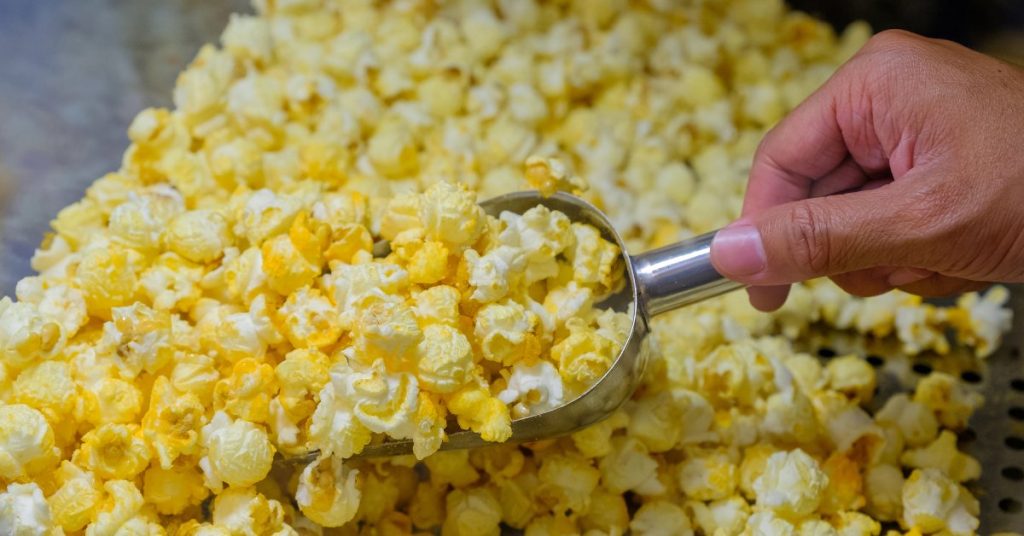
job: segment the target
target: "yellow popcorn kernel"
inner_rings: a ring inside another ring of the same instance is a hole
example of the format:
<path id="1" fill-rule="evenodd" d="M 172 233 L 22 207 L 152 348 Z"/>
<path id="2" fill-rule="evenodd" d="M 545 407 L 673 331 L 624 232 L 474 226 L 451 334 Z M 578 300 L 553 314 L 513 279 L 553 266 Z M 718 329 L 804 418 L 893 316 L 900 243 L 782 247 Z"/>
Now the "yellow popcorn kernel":
<path id="1" fill-rule="evenodd" d="M 54 445 L 54 432 L 41 412 L 24 404 L 0 404 L 0 477 L 9 480 L 21 479 L 43 473 L 54 466 L 59 460 L 60 450 Z"/>
<path id="2" fill-rule="evenodd" d="M 417 377 L 423 387 L 437 393 L 450 393 L 458 389 L 468 381 L 472 373 L 474 365 L 472 349 L 468 339 L 456 328 L 441 324 L 429 324 L 423 330 L 423 337 L 417 348 Z"/>
<path id="3" fill-rule="evenodd" d="M 150 396 L 149 407 L 142 419 L 142 432 L 152 447 L 161 468 L 169 470 L 179 456 L 199 454 L 200 445 L 200 432 L 205 419 L 206 409 L 196 394 L 189 392 L 177 392 L 166 377 L 160 376 L 154 381 Z"/>
<path id="4" fill-rule="evenodd" d="M 158 513 L 165 515 L 177 515 L 190 506 L 199 504 L 210 492 L 203 486 L 203 475 L 194 468 L 177 466 L 164 468 L 154 466 L 148 469 L 143 476 L 143 497 L 146 503 L 154 505 Z"/>
<path id="5" fill-rule="evenodd" d="M 380 300 L 372 303 L 359 312 L 356 330 L 356 358 L 361 362 L 370 363 L 377 358 L 384 358 L 391 365 L 401 368 L 401 364 L 413 362 L 416 347 L 422 339 L 422 333 L 411 308 L 404 303 L 393 300 Z"/>
<path id="6" fill-rule="evenodd" d="M 94 248 L 84 252 L 74 274 L 78 281 L 78 286 L 85 294 L 86 304 L 90 315 L 109 319 L 111 308 L 130 304 L 135 295 L 137 282 L 138 258 L 131 251 L 117 246 L 107 248 Z"/>
<path id="7" fill-rule="evenodd" d="M 431 484 L 442 486 L 449 484 L 456 488 L 464 488 L 480 480 L 480 474 L 477 470 L 469 461 L 469 450 L 451 450 L 449 451 L 440 451 L 426 458 L 423 462 L 429 470 Z"/>
<path id="8" fill-rule="evenodd" d="M 138 425 L 108 423 L 95 428 L 84 435 L 80 446 L 73 458 L 74 463 L 94 472 L 98 477 L 105 479 L 132 479 L 146 468 L 150 460 L 149 449 L 142 437 L 142 431 Z"/>
<path id="9" fill-rule="evenodd" d="M 809 444 L 819 435 L 821 426 L 817 418 L 811 400 L 795 387 L 788 390 L 770 395 L 767 400 L 765 414 L 761 426 L 763 431 L 776 440 L 798 444 Z"/>
<path id="10" fill-rule="evenodd" d="M 849 355 L 836 358 L 829 361 L 825 368 L 825 372 L 830 388 L 843 393 L 859 403 L 867 403 L 873 398 L 876 381 L 874 370 L 865 360 L 856 355 Z"/>
<path id="11" fill-rule="evenodd" d="M 376 360 L 368 370 L 348 377 L 345 381 L 350 382 L 346 390 L 356 402 L 354 408 L 354 416 L 373 433 L 385 433 L 394 438 L 411 438 L 414 432 L 419 390 L 417 379 L 410 373 L 398 372 L 394 373 L 387 371 L 382 360 Z"/>
<path id="12" fill-rule="evenodd" d="M 412 305 L 414 314 L 421 325 L 436 324 L 441 324 L 454 327 L 459 325 L 459 307 L 460 295 L 456 288 L 445 285 L 437 285 L 425 289 L 412 295 Z"/>
<path id="13" fill-rule="evenodd" d="M 267 277 L 268 286 L 275 291 L 282 295 L 287 295 L 304 286 L 309 286 L 320 273 L 320 268 L 309 261 L 296 247 L 287 235 L 278 235 L 264 242 L 261 249 L 263 270 Z"/>
<path id="14" fill-rule="evenodd" d="M 776 452 L 767 459 L 764 471 L 754 484 L 758 504 L 780 515 L 797 519 L 807 516 L 817 509 L 828 486 L 828 477 L 821 469 L 817 461 L 799 449 L 789 451 Z"/>
<path id="15" fill-rule="evenodd" d="M 311 416 L 316 407 L 315 397 L 330 380 L 329 373 L 329 361 L 326 355 L 316 350 L 310 349 L 302 349 L 289 352 L 283 361 L 277 365 L 274 372 L 280 391 L 278 399 L 284 408 L 297 422 Z"/>
<path id="16" fill-rule="evenodd" d="M 193 210 L 182 213 L 172 220 L 164 233 L 164 239 L 170 250 L 193 262 L 200 263 L 208 263 L 220 258 L 225 248 L 231 245 L 232 239 L 227 220 L 221 212 L 214 210 Z"/>
<path id="17" fill-rule="evenodd" d="M 55 533 L 60 534 L 60 529 L 54 530 L 50 509 L 38 484 L 33 482 L 27 484 L 11 483 L 0 496 L 0 531 L 11 536 L 35 536 Z"/>
<path id="18" fill-rule="evenodd" d="M 480 434 L 485 441 L 501 442 L 507 440 L 511 435 L 511 421 L 508 407 L 498 399 L 492 396 L 486 387 L 475 382 L 467 385 L 448 396 L 447 403 L 449 411 L 457 417 L 459 425 L 464 429 L 469 429 Z"/>
<path id="19" fill-rule="evenodd" d="M 650 502 L 646 502 L 634 513 L 629 525 L 630 532 L 639 536 L 666 536 L 676 534 L 692 534 L 691 524 L 683 508 L 668 501 L 659 500 Z"/>
<path id="20" fill-rule="evenodd" d="M 421 391 L 418 396 L 417 412 L 414 418 L 415 422 L 415 429 L 412 436 L 413 442 L 413 453 L 416 458 L 421 460 L 437 451 L 447 436 L 445 431 L 447 411 L 437 398 Z"/>
<path id="21" fill-rule="evenodd" d="M 757 443 L 744 449 L 742 461 L 739 467 L 739 488 L 745 498 L 752 500 L 756 499 L 756 492 L 754 488 L 754 484 L 759 477 L 763 474 L 767 463 L 767 459 L 777 450 L 773 445 L 765 443 Z"/>
<path id="22" fill-rule="evenodd" d="M 463 107 L 465 87 L 465 79 L 457 71 L 451 70 L 436 74 L 419 83 L 416 88 L 417 100 L 425 105 L 426 110 L 433 115 L 440 118 L 455 116 Z"/>
<path id="23" fill-rule="evenodd" d="M 362 225 L 366 224 L 367 206 L 368 199 L 365 195 L 357 191 L 324 192 L 312 206 L 311 215 L 315 220 L 330 225 L 333 232 L 354 224 Z"/>
<path id="24" fill-rule="evenodd" d="M 576 448 L 585 456 L 589 458 L 600 458 L 608 455 L 612 451 L 611 436 L 616 430 L 626 427 L 630 422 L 630 416 L 623 411 L 616 411 L 607 418 L 571 434 L 571 438 Z"/>
<path id="25" fill-rule="evenodd" d="M 469 249 L 464 252 L 459 268 L 460 272 L 459 279 L 467 282 L 472 290 L 470 298 L 480 303 L 492 303 L 506 297 L 511 291 L 521 287 L 525 275 L 524 270 L 527 264 L 525 252 L 519 248 L 504 245 L 500 245 L 481 256 L 475 249 Z"/>
<path id="26" fill-rule="evenodd" d="M 284 509 L 278 501 L 269 499 L 252 488 L 244 487 L 232 487 L 218 494 L 213 501 L 212 510 L 212 520 L 215 527 L 225 529 L 230 534 L 293 534 L 296 532 L 284 522 Z M 255 531 L 260 528 L 260 532 Z"/>
<path id="27" fill-rule="evenodd" d="M 355 516 L 361 501 L 361 486 L 357 479 L 360 471 L 344 467 L 340 459 L 322 456 L 302 470 L 295 498 L 303 514 L 313 521 L 326 527 L 338 527 L 348 522 Z"/>
<path id="28" fill-rule="evenodd" d="M 476 194 L 460 183 L 456 184 L 441 181 L 434 184 L 423 193 L 418 208 L 418 217 L 423 227 L 426 239 L 440 242 L 453 251 L 461 251 L 475 242 L 484 230 L 486 219 L 483 209 L 476 204 Z"/>
<path id="29" fill-rule="evenodd" d="M 573 319 L 566 323 L 570 331 L 569 336 L 554 345 L 551 350 L 552 357 L 558 364 L 559 370 L 566 382 L 577 389 L 591 385 L 602 377 L 618 354 L 620 347 L 610 340 L 600 335 L 577 319 Z"/>
<path id="30" fill-rule="evenodd" d="M 933 411 L 942 426 L 955 430 L 960 430 L 966 427 L 968 420 L 975 410 L 983 404 L 984 400 L 981 394 L 973 391 L 956 378 L 947 373 L 933 372 L 919 382 L 916 387 L 912 400 L 927 407 Z"/>
<path id="31" fill-rule="evenodd" d="M 590 461 L 574 456 L 559 454 L 551 454 L 542 459 L 540 468 L 538 473 L 540 484 L 538 491 L 543 497 L 554 501 L 555 505 L 552 510 L 556 512 L 564 512 L 570 508 L 573 512 L 585 513 L 589 511 L 591 498 L 599 482 L 600 472 L 591 465 Z"/>
<path id="32" fill-rule="evenodd" d="M 864 484 L 860 466 L 857 461 L 842 453 L 835 452 L 828 457 L 822 465 L 822 469 L 828 478 L 828 485 L 819 509 L 823 513 L 836 513 L 846 510 L 859 510 L 867 503 L 863 493 Z"/>
<path id="33" fill-rule="evenodd" d="M 403 492 L 398 488 L 403 485 L 401 477 L 396 476 L 402 474 L 408 474 L 402 466 L 384 469 L 373 470 L 369 468 L 361 474 L 362 478 L 361 487 L 362 495 L 356 516 L 365 523 L 377 525 L 390 512 L 397 508 L 399 497 Z"/>
<path id="34" fill-rule="evenodd" d="M 519 361 L 529 360 L 538 356 L 541 350 L 539 338 L 534 334 L 538 318 L 533 312 L 527 310 L 517 302 L 509 300 L 502 303 L 487 304 L 478 311 L 475 320 L 474 333 L 477 343 L 480 347 L 484 358 L 507 366 Z M 559 359 L 556 355 L 554 348 L 551 353 L 555 359 Z"/>
<path id="35" fill-rule="evenodd" d="M 423 201 L 423 196 L 410 194 L 401 194 L 386 200 L 379 224 L 380 236 L 387 240 L 395 240 L 400 235 L 406 232 L 422 228 L 422 222 L 419 215 L 420 207 Z"/>
<path id="36" fill-rule="evenodd" d="M 214 387 L 220 375 L 215 366 L 214 359 L 207 355 L 188 352 L 178 352 L 174 359 L 175 364 L 169 377 L 171 383 L 176 390 L 183 393 L 193 393 L 207 406 L 211 404 Z"/>
<path id="37" fill-rule="evenodd" d="M 498 393 L 498 398 L 503 402 L 512 406 L 512 414 L 514 418 L 522 418 L 532 414 L 539 414 L 561 406 L 565 401 L 563 382 L 557 369 L 548 361 L 538 360 L 530 366 L 521 361 L 514 364 L 504 389 Z"/>
<path id="38" fill-rule="evenodd" d="M 318 139 L 311 139 L 299 146 L 299 171 L 302 177 L 330 184 L 343 184 L 348 176 L 348 163 L 350 156 L 346 147 L 337 142 Z"/>
<path id="39" fill-rule="evenodd" d="M 133 482 L 125 480 L 112 480 L 104 483 L 105 497 L 97 508 L 97 514 L 94 521 L 86 529 L 86 536 L 93 536 L 114 535 L 121 531 L 130 534 L 145 534 L 149 535 L 160 534 L 159 527 L 152 520 L 155 516 L 145 513 L 143 497 Z"/>
<path id="40" fill-rule="evenodd" d="M 72 532 L 81 530 L 95 517 L 96 511 L 102 496 L 99 484 L 92 473 L 84 471 L 68 461 L 63 461 L 57 471 L 58 477 L 62 482 L 59 488 L 47 498 L 54 525 L 61 527 L 65 532 Z"/>
<path id="41" fill-rule="evenodd" d="M 44 361 L 24 370 L 16 379 L 13 384 L 11 402 L 30 406 L 46 415 L 50 422 L 60 423 L 70 415 L 76 396 L 76 386 L 71 377 L 70 367 L 67 363 L 59 361 Z"/>
<path id="42" fill-rule="evenodd" d="M 416 141 L 410 132 L 410 128 L 401 119 L 393 118 L 380 123 L 368 142 L 366 153 L 375 170 L 390 178 L 399 178 L 413 174 L 419 167 L 419 151 Z"/>
<path id="43" fill-rule="evenodd" d="M 736 466 L 728 452 L 719 450 L 711 451 L 705 451 L 697 449 L 690 449 L 688 458 L 681 463 L 678 469 L 678 477 L 680 488 L 688 497 L 704 501 L 722 499 L 733 494 L 738 484 L 738 472 Z"/>
<path id="44" fill-rule="evenodd" d="M 171 362 L 175 352 L 172 341 L 172 317 L 165 311 L 157 311 L 137 301 L 133 305 L 111 309 L 112 320 L 104 324 L 103 335 L 100 346 L 117 355 L 117 362 L 120 368 L 134 377 L 142 372 L 157 373 Z"/>
<path id="45" fill-rule="evenodd" d="M 266 239 L 286 232 L 301 209 L 301 203 L 299 199 L 288 195 L 279 195 L 266 188 L 253 192 L 244 198 L 244 204 L 239 212 L 234 230 L 235 235 L 246 238 L 251 246 L 259 247 Z"/>
<path id="46" fill-rule="evenodd" d="M 319 448 L 323 456 L 329 456 L 333 454 L 342 459 L 349 457 L 359 452 L 370 442 L 372 433 L 355 415 L 352 392 L 344 382 L 331 382 L 324 386 L 319 395 L 319 403 L 310 419 L 309 432 L 310 444 Z M 339 376 L 348 372 L 339 370 Z"/>
<path id="47" fill-rule="evenodd" d="M 930 443 L 938 433 L 939 425 L 933 412 L 927 406 L 912 400 L 905 393 L 897 393 L 889 398 L 884 405 L 875 415 L 875 420 L 880 424 L 890 424 L 896 427 L 908 447 L 918 447 Z"/>
<path id="48" fill-rule="evenodd" d="M 585 284 L 598 284 L 605 289 L 614 289 L 623 275 L 618 268 L 620 256 L 619 248 L 612 243 L 603 239 L 596 228 L 585 224 L 573 223 L 571 227 L 575 238 L 574 243 L 566 251 L 566 256 L 572 264 L 573 278 L 577 282 Z"/>
<path id="49" fill-rule="evenodd" d="M 368 230 L 362 225 L 356 223 L 342 224 L 332 231 L 330 242 L 323 254 L 326 261 L 338 261 L 351 264 L 360 252 L 371 252 L 373 247 L 373 240 Z"/>
<path id="50" fill-rule="evenodd" d="M 629 417 L 628 434 L 642 441 L 651 452 L 665 452 L 681 444 L 694 444 L 713 439 L 716 433 L 710 430 L 714 419 L 714 411 L 710 404 L 700 393 L 685 389 L 674 389 L 650 394 L 636 400 L 638 410 Z"/>
<path id="51" fill-rule="evenodd" d="M 902 491 L 903 513 L 900 524 L 906 529 L 917 530 L 925 534 L 946 530 L 949 534 L 973 534 L 978 526 L 978 503 L 967 490 L 937 470 L 937 469 L 916 469 L 906 481 Z"/>
<path id="52" fill-rule="evenodd" d="M 93 386 L 87 389 L 83 389 L 83 396 L 96 404 L 94 410 L 84 416 L 94 425 L 109 423 L 128 423 L 135 422 L 142 409 L 142 394 L 134 384 L 124 380 L 115 378 L 102 378 Z"/>
<path id="53" fill-rule="evenodd" d="M 409 505 L 409 514 L 415 528 L 422 530 L 428 530 L 440 527 L 444 520 L 446 492 L 446 487 L 435 485 L 429 482 L 420 482 L 417 486 L 415 493 Z"/>
<path id="54" fill-rule="evenodd" d="M 90 243 L 97 234 L 101 233 L 105 226 L 106 220 L 105 216 L 96 202 L 87 198 L 63 208 L 51 222 L 51 226 L 57 234 L 73 247 L 80 248 Z"/>
<path id="55" fill-rule="evenodd" d="M 429 285 L 437 283 L 448 276 L 449 262 L 449 251 L 441 242 L 431 241 L 425 241 L 414 245 L 398 244 L 392 244 L 399 248 L 406 246 L 407 251 L 400 251 L 398 255 L 408 255 L 406 265 L 411 281 L 416 284 Z"/>
<path id="56" fill-rule="evenodd" d="M 587 184 L 579 177 L 569 171 L 565 164 L 560 159 L 531 156 L 525 160 L 525 177 L 530 186 L 540 191 L 543 196 L 551 196 L 557 191 L 563 191 L 578 195 L 587 189 Z"/>
<path id="57" fill-rule="evenodd" d="M 9 297 L 2 297 L 0 301 L 0 358 L 8 365 L 14 368 L 26 367 L 37 359 L 46 357 L 61 350 L 64 343 L 64 334 L 59 324 L 45 318 L 35 306 L 22 302 L 13 302 Z"/>
<path id="58" fill-rule="evenodd" d="M 303 348 L 312 347 L 319 348 L 335 343 L 342 331 L 338 314 L 333 304 L 316 289 L 303 288 L 290 295 L 278 312 L 278 322 L 281 326 L 281 330 L 295 348 Z"/>
<path id="59" fill-rule="evenodd" d="M 958 483 L 976 479 L 981 475 L 981 465 L 976 459 L 958 450 L 956 434 L 944 429 L 937 438 L 930 444 L 921 448 L 908 450 L 901 455 L 901 463 L 905 466 L 918 469 L 931 468 L 937 469 Z"/>
<path id="60" fill-rule="evenodd" d="M 623 496 L 597 488 L 591 499 L 591 505 L 589 511 L 581 520 L 581 528 L 587 531 L 599 531 L 606 534 L 623 533 L 629 527 L 629 515 L 626 502 Z"/>
<path id="61" fill-rule="evenodd" d="M 250 358 L 245 358 L 235 363 L 229 376 L 218 381 L 214 389 L 214 408 L 225 411 L 234 417 L 257 423 L 265 423 L 269 421 L 269 404 L 277 390 L 274 368 L 269 365 Z"/>
<path id="62" fill-rule="evenodd" d="M 986 357 L 997 349 L 1004 333 L 1009 330 L 1012 324 L 1012 312 L 1007 306 L 1010 294 L 1005 287 L 995 286 L 982 296 L 978 293 L 967 293 L 958 298 L 956 307 L 948 312 L 949 322 L 956 331 L 958 341 L 974 348 L 975 356 Z"/>
<path id="63" fill-rule="evenodd" d="M 446 514 L 441 530 L 442 536 L 452 536 L 487 535 L 496 536 L 500 534 L 499 525 L 501 521 L 501 507 L 492 489 L 488 488 L 475 488 L 463 491 L 459 489 L 451 491 L 446 498 Z"/>
<path id="64" fill-rule="evenodd" d="M 184 211 L 184 200 L 178 192 L 168 185 L 163 184 L 150 187 L 138 194 L 130 193 L 127 201 L 114 208 L 109 217 L 109 231 L 114 241 L 144 253 L 153 253 L 161 249 L 161 237 L 169 222 L 176 216 Z"/>
<path id="65" fill-rule="evenodd" d="M 658 462 L 649 455 L 647 450 L 643 444 L 634 438 L 622 436 L 611 438 L 611 448 L 609 454 L 603 457 L 599 463 L 602 479 L 602 485 L 613 493 L 620 494 L 631 490 L 643 495 L 657 495 L 665 491 L 658 479 Z"/>
<path id="66" fill-rule="evenodd" d="M 204 272 L 203 267 L 193 264 L 174 253 L 168 252 L 158 257 L 153 264 L 141 273 L 139 281 L 140 290 L 149 298 L 155 309 L 171 311 L 175 310 L 182 311 L 190 309 L 199 299 L 202 294 L 199 284 Z"/>
<path id="67" fill-rule="evenodd" d="M 221 37 L 225 49 L 237 58 L 265 62 L 271 59 L 273 52 L 273 44 L 271 38 L 270 24 L 260 17 L 232 14 Z"/>
<path id="68" fill-rule="evenodd" d="M 881 464 L 866 468 L 864 476 L 865 495 L 867 502 L 865 511 L 875 518 L 881 521 L 894 521 L 900 518 L 902 513 L 902 499 L 901 494 L 904 484 L 904 478 L 901 468 L 887 464 Z"/>
<path id="69" fill-rule="evenodd" d="M 220 490 L 222 481 L 232 486 L 243 487 L 252 485 L 266 477 L 271 467 L 275 450 L 263 428 L 244 420 L 233 420 L 224 412 L 218 411 L 207 425 L 202 428 L 202 442 L 207 449 L 207 455 L 200 461 L 205 477 L 207 486 L 215 491 Z"/>

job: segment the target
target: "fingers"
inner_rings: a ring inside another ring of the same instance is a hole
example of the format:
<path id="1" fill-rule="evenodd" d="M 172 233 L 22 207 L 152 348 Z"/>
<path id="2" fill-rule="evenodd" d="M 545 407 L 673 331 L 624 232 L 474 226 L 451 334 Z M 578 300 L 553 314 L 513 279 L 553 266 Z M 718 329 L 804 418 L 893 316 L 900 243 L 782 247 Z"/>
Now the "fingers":
<path id="1" fill-rule="evenodd" d="M 973 291 L 981 290 L 989 286 L 989 283 L 968 280 L 955 277 L 946 276 L 941 274 L 931 274 L 933 275 L 919 281 L 898 287 L 901 290 L 924 297 L 943 297 Z"/>
<path id="2" fill-rule="evenodd" d="M 828 276 L 883 266 L 914 266 L 919 259 L 917 231 L 898 199 L 907 199 L 905 184 L 893 183 L 879 188 L 830 197 L 810 199 L 783 204 L 743 218 L 720 231 L 713 241 L 711 251 L 712 262 L 720 273 L 731 279 L 751 285 L 783 285 L 822 276 Z"/>
<path id="3" fill-rule="evenodd" d="M 750 303 L 754 308 L 764 312 L 768 312 L 773 311 L 781 307 L 785 302 L 788 296 L 790 289 L 790 285 L 780 285 L 775 286 L 749 287 L 747 290 Z"/>

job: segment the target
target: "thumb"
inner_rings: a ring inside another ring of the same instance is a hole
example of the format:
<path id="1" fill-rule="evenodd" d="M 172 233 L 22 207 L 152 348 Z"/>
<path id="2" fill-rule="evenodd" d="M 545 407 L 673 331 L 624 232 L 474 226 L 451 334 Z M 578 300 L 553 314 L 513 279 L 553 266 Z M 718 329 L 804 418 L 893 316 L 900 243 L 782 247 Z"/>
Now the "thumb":
<path id="1" fill-rule="evenodd" d="M 919 267 L 921 259 L 914 259 L 915 244 L 918 240 L 914 226 L 903 203 L 893 201 L 908 198 L 900 195 L 905 186 L 896 182 L 879 188 L 826 197 L 808 199 L 782 204 L 758 213 L 746 216 L 719 231 L 712 242 L 711 257 L 715 268 L 725 277 L 751 285 L 782 285 L 815 278 L 881 266 L 902 266 Z"/>

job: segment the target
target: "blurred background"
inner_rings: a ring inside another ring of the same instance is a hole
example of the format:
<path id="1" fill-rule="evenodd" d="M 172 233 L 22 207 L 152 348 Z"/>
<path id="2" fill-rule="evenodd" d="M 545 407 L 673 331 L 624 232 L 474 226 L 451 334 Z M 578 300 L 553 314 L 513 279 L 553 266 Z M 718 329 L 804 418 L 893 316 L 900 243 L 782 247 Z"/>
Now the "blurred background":
<path id="1" fill-rule="evenodd" d="M 59 209 L 80 198 L 90 182 L 119 166 L 120 157 L 127 145 L 126 129 L 133 116 L 145 106 L 168 106 L 175 78 L 203 43 L 217 40 L 230 12 L 250 10 L 246 0 L 0 0 L 0 125 L 0 295 L 13 294 L 15 281 L 29 273 L 29 258 Z M 852 0 L 837 2 L 791 0 L 791 5 L 832 22 L 839 29 L 857 18 L 869 21 L 874 29 L 903 28 L 931 36 L 950 39 L 1024 65 L 1024 0 L 935 1 L 919 0 Z"/>

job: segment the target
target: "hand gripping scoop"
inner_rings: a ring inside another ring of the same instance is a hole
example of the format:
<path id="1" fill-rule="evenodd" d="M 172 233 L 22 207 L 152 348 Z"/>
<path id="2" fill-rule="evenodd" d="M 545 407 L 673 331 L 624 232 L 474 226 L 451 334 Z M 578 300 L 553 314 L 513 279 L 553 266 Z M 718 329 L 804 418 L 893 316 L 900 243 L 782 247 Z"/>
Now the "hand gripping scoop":
<path id="1" fill-rule="evenodd" d="M 628 313 L 631 317 L 631 331 L 617 357 L 602 378 L 576 399 L 556 408 L 512 421 L 510 443 L 521 443 L 566 435 L 603 419 L 620 407 L 640 384 L 649 355 L 650 318 L 658 314 L 722 294 L 743 286 L 720 275 L 711 264 L 710 248 L 715 232 L 633 256 L 627 254 L 621 238 L 603 213 L 580 198 L 560 192 L 546 198 L 536 191 L 522 191 L 496 197 L 480 203 L 487 213 L 495 217 L 506 211 L 521 214 L 539 205 L 564 213 L 574 222 L 589 224 L 598 230 L 604 238 L 616 244 L 622 253 L 624 284 L 600 303 L 600 307 Z M 385 440 L 368 444 L 356 458 L 412 454 L 412 440 Z M 477 448 L 491 444 L 471 430 L 450 431 L 440 450 Z M 298 462 L 312 461 L 318 453 L 312 453 L 287 460 Z"/>

